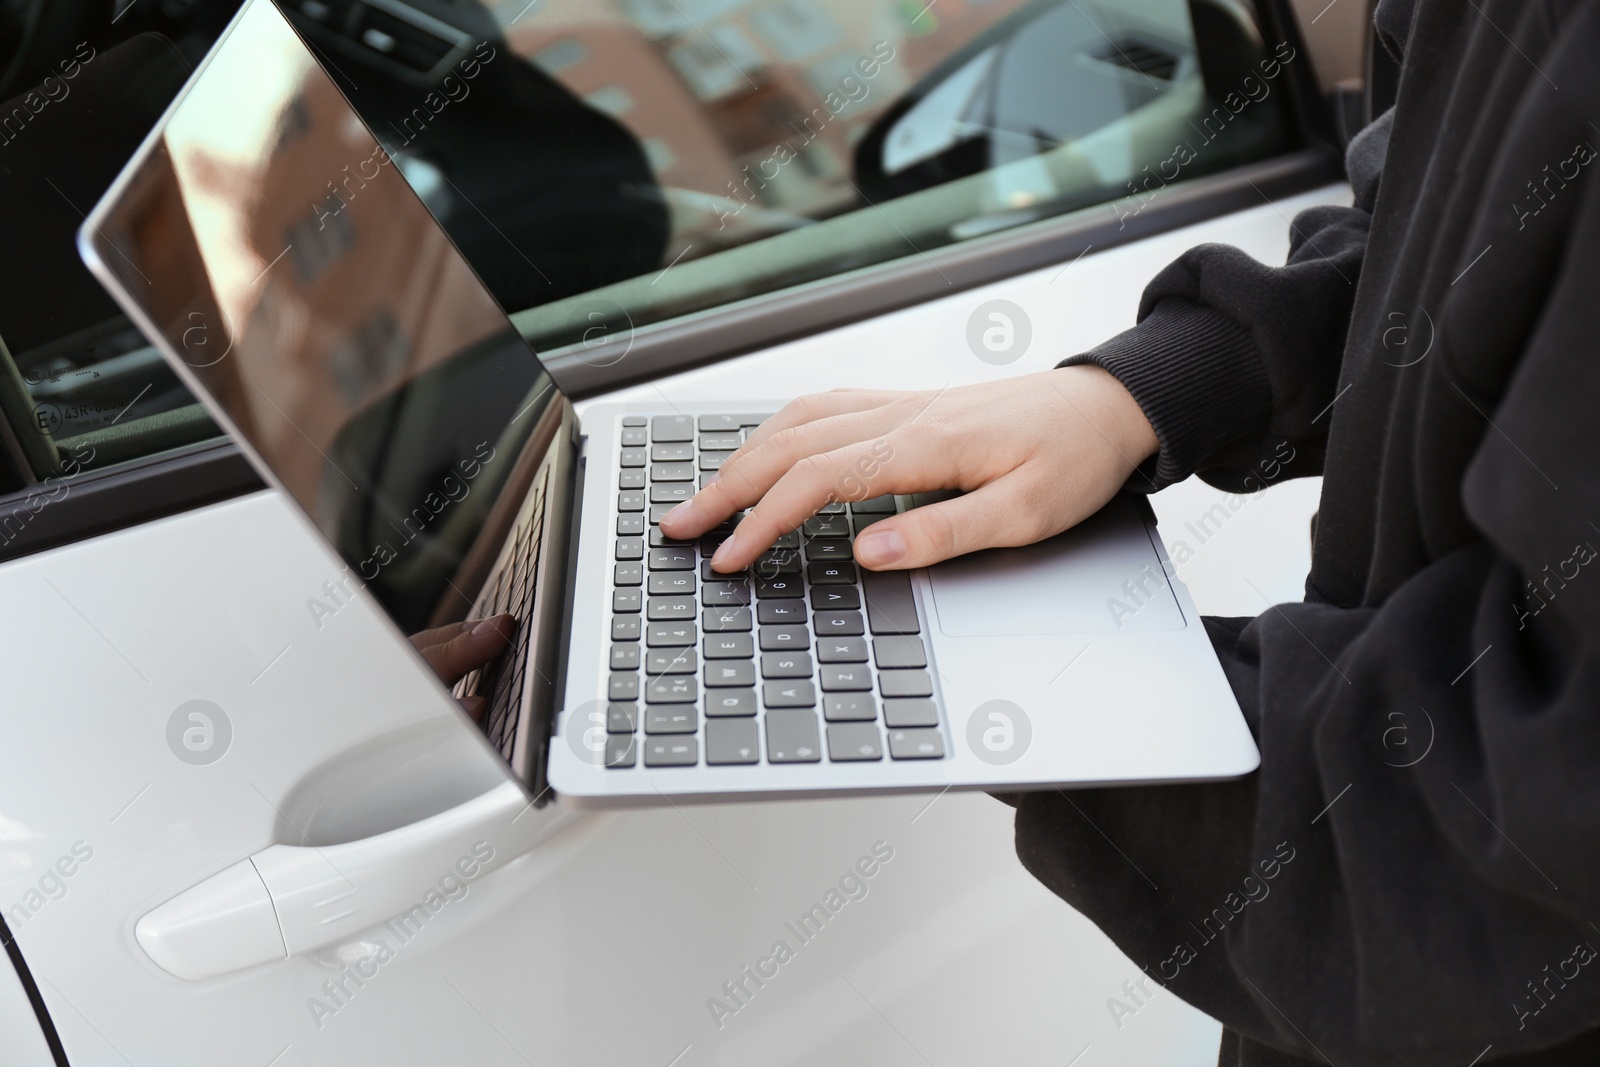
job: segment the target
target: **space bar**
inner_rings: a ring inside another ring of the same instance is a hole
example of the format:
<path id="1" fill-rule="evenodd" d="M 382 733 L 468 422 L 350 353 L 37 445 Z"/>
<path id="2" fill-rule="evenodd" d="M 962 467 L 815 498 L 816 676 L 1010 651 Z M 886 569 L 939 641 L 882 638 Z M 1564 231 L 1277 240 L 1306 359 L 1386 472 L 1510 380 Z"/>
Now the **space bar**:
<path id="1" fill-rule="evenodd" d="M 865 571 L 861 574 L 863 590 L 866 598 L 868 622 L 873 635 L 898 635 L 919 633 L 919 627 L 915 603 L 908 573 L 902 571 L 874 572 Z"/>

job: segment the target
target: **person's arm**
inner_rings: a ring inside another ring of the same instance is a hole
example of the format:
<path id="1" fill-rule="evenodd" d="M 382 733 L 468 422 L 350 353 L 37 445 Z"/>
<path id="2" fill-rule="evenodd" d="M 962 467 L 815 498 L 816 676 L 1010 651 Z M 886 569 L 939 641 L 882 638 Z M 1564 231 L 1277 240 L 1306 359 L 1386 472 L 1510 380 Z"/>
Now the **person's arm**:
<path id="1" fill-rule="evenodd" d="M 1353 140 L 1346 159 L 1356 200 L 1351 207 L 1322 206 L 1302 212 L 1290 223 L 1291 248 L 1284 266 L 1266 266 L 1232 246 L 1206 245 L 1191 250 L 1159 274 L 1144 291 L 1136 326 L 1088 352 L 1071 357 L 1063 365 L 1095 364 L 1108 370 L 1126 386 L 1156 430 L 1160 454 L 1141 466 L 1126 488 L 1149 493 L 1197 473 L 1209 483 L 1233 492 L 1262 489 L 1264 469 L 1277 472 L 1280 447 L 1288 441 L 1296 460 L 1283 474 L 1292 477 L 1320 474 L 1329 419 L 1324 414 L 1335 397 L 1345 341 L 1393 113 L 1382 116 Z"/>
<path id="2" fill-rule="evenodd" d="M 1263 751 L 1260 773 L 1237 783 L 1025 795 L 1016 801 L 1018 855 L 1039 878 L 1101 926 L 1152 979 L 1252 1038 L 1321 1062 L 1417 1067 L 1462 1067 L 1493 1044 L 1492 1058 L 1545 1046 L 1600 1026 L 1600 716 L 1600 468 L 1596 462 L 1594 413 L 1600 402 L 1599 336 L 1600 184 L 1590 180 L 1561 206 L 1580 206 L 1557 247 L 1555 276 L 1497 403 L 1482 398 L 1459 405 L 1483 433 L 1459 490 L 1477 533 L 1415 572 L 1377 607 L 1283 604 L 1252 620 L 1206 620 L 1219 656 Z M 1459 329 L 1512 312 L 1490 309 L 1450 322 Z M 1496 269 L 1523 272 L 1538 266 L 1506 259 Z M 1462 373 L 1451 364 L 1429 368 L 1438 375 Z"/>

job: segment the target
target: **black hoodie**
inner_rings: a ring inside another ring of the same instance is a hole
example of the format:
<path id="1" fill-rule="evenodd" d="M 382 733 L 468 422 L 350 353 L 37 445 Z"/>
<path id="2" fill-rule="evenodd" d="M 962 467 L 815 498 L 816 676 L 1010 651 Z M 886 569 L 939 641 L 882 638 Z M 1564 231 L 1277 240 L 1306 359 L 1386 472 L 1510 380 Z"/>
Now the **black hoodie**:
<path id="1" fill-rule="evenodd" d="M 1231 491 L 1258 489 L 1274 477 L 1325 476 L 1306 599 L 1245 620 L 1206 620 L 1215 647 L 1263 752 L 1260 772 L 1239 783 L 1027 795 L 1017 799 L 1017 852 L 1032 873 L 1099 924 L 1150 977 L 1225 1023 L 1225 1063 L 1309 1063 L 1461 1067 L 1473 1062 L 1600 1063 L 1600 997 L 1600 208 L 1600 4 L 1555 0 L 1383 0 L 1376 18 L 1387 45 L 1405 54 L 1396 106 L 1351 145 L 1352 208 L 1316 207 L 1295 219 L 1288 263 L 1270 268 L 1227 246 L 1197 247 L 1161 273 L 1145 292 L 1138 326 L 1072 361 L 1102 364 L 1127 385 L 1155 426 L 1162 450 L 1128 486 L 1147 491 L 1194 474 Z"/>

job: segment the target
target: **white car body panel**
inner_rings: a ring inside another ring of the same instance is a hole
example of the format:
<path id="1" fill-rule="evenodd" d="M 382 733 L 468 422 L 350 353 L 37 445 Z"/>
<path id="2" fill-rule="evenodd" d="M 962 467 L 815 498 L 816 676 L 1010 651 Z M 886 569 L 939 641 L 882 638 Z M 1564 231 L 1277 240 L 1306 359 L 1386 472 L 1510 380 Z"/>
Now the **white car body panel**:
<path id="1" fill-rule="evenodd" d="M 74 1064 L 337 1065 L 387 1063 L 730 1065 L 949 1063 L 1207 1065 L 1215 1062 L 1217 1025 L 1163 991 L 1139 994 L 1140 967 L 1022 870 L 1013 853 L 1010 809 L 981 794 L 700 806 L 608 814 L 532 812 L 538 845 L 444 902 L 409 939 L 384 924 L 324 949 L 193 982 L 166 973 L 137 944 L 134 927 L 145 914 L 224 868 L 276 844 L 345 842 L 409 823 L 468 800 L 499 782 L 499 766 L 367 600 L 351 599 L 318 629 L 305 604 L 341 567 L 283 497 L 266 491 L 0 565 L 0 674 L 8 734 L 0 756 L 0 901 Z M 1132 324 L 1141 286 L 1162 266 L 1197 242 L 1228 241 L 1271 263 L 1283 260 L 1289 216 L 1311 205 L 1349 202 L 1346 187 L 1330 187 L 607 396 L 608 401 L 725 400 L 838 387 L 934 388 L 1042 369 Z M 1202 612 L 1240 613 L 1301 596 L 1315 481 L 1272 488 L 1180 571 Z M 1019 304 L 1032 320 L 1033 347 L 1014 365 L 994 368 L 951 344 L 978 303 L 998 296 Z M 167 748 L 166 720 L 181 703 L 225 689 L 234 734 L 227 754 L 208 766 L 186 764 Z M 879 841 L 894 853 L 816 935 L 802 944 L 787 928 Z M 795 954 L 718 1027 L 708 1002 L 768 954 L 781 938 Z M 1166 539 L 1222 494 L 1187 484 L 1155 498 Z M 80 842 L 91 850 L 55 897 L 38 893 L 41 877 Z M 0 1062 L 30 1063 L 31 1045 L 0 1025 Z M 0 1023 L 33 1017 L 0 982 Z M 397 735 L 408 758 L 389 766 L 366 757 Z M 323 983 L 368 974 L 335 1004 Z"/>

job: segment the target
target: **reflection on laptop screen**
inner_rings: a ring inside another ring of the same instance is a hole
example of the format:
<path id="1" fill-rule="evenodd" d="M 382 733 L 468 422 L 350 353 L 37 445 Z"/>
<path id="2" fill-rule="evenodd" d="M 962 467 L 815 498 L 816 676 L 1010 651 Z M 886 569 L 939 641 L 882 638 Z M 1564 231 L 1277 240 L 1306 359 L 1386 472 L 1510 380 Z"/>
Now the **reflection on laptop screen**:
<path id="1" fill-rule="evenodd" d="M 269 476 L 298 502 L 404 630 L 466 613 L 473 590 L 452 586 L 482 529 L 503 527 L 496 500 L 525 492 L 559 422 L 563 399 L 499 307 L 401 175 L 398 164 L 378 142 L 276 8 L 259 0 L 250 4 L 170 116 L 141 164 L 127 176 L 89 241 L 145 319 Z"/>

